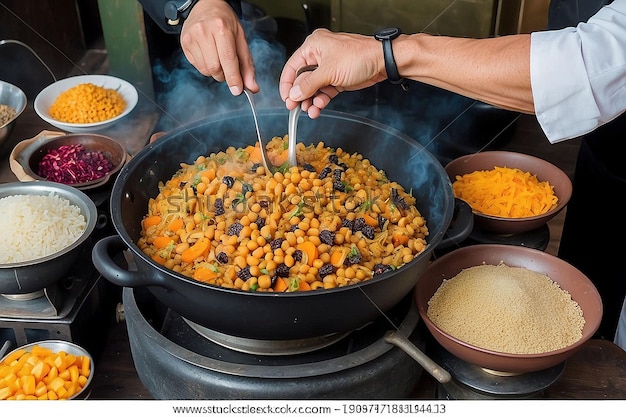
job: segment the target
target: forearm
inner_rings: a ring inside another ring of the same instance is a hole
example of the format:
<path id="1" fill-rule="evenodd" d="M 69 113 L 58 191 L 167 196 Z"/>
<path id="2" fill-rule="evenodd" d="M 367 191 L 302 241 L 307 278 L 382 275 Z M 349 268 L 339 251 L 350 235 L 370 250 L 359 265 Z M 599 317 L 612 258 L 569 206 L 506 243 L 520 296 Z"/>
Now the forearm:
<path id="1" fill-rule="evenodd" d="M 401 36 L 393 41 L 393 51 L 401 76 L 438 87 L 506 109 L 527 113 L 535 113 L 530 78 L 530 35 L 520 35 L 483 39 L 457 38 L 419 34 Z"/>

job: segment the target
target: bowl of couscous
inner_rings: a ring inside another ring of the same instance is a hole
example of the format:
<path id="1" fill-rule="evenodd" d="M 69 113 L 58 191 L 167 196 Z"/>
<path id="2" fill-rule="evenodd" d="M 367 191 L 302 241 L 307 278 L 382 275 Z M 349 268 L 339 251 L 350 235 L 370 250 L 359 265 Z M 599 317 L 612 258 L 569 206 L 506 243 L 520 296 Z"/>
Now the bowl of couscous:
<path id="1" fill-rule="evenodd" d="M 9 137 L 13 130 L 17 119 L 24 110 L 26 108 L 27 100 L 25 93 L 18 87 L 7 82 L 0 80 L 0 145 Z"/>
<path id="2" fill-rule="evenodd" d="M 429 331 L 440 345 L 459 359 L 493 373 L 519 374 L 544 370 L 563 363 L 596 333 L 603 314 L 602 301 L 593 283 L 579 270 L 557 257 L 535 249 L 512 245 L 480 244 L 464 247 L 448 253 L 431 263 L 422 275 L 415 289 L 415 299 L 420 315 Z"/>
<path id="3" fill-rule="evenodd" d="M 543 226 L 565 208 L 571 197 L 573 184 L 567 174 L 559 168 L 545 160 L 527 154 L 508 151 L 486 151 L 460 157 L 445 165 L 445 169 L 452 183 L 454 195 L 469 204 L 474 214 L 474 225 L 484 231 L 504 235 L 527 232 Z"/>
<path id="4" fill-rule="evenodd" d="M 64 131 L 78 133 L 97 131 L 108 127 L 128 115 L 136 106 L 138 99 L 138 93 L 134 86 L 128 82 L 116 77 L 105 75 L 81 75 L 60 80 L 43 89 L 37 96 L 34 103 L 34 108 L 36 112 L 43 120 Z"/>

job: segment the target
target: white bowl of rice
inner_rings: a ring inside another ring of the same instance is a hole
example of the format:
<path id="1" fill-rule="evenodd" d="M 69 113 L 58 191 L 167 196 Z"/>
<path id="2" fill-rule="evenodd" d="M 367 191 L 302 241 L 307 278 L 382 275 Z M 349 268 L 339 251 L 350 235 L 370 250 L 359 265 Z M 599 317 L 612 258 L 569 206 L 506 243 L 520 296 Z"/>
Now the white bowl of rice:
<path id="1" fill-rule="evenodd" d="M 46 181 L 8 183 L 0 185 L 0 227 L 5 237 L 5 243 L 0 250 L 0 294 L 6 295 L 29 294 L 42 290 L 55 283 L 66 274 L 74 265 L 79 256 L 89 256 L 83 253 L 85 243 L 89 238 L 95 227 L 97 214 L 95 204 L 87 195 L 71 186 Z"/>

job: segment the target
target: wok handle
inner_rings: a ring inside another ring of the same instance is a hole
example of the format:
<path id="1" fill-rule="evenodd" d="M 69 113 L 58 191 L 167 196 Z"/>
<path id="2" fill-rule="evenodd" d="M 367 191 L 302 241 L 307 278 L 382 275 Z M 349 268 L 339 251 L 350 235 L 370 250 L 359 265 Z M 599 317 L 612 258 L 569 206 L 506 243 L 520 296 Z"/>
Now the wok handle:
<path id="1" fill-rule="evenodd" d="M 154 273 L 147 273 L 135 270 L 131 271 L 120 266 L 114 261 L 112 257 L 128 249 L 121 237 L 114 235 L 102 239 L 95 244 L 92 251 L 92 261 L 96 269 L 108 280 L 114 284 L 123 287 L 137 287 L 153 285 L 169 288 L 166 282 L 160 278 L 160 274 Z"/>
<path id="2" fill-rule="evenodd" d="M 434 362 L 404 336 L 404 335 L 397 331 L 386 333 L 385 341 L 398 347 L 410 356 L 417 362 L 431 375 L 440 383 L 443 384 L 450 382 L 452 378 L 449 372 Z"/>
<path id="3" fill-rule="evenodd" d="M 474 222 L 474 217 L 473 212 L 469 204 L 458 198 L 454 198 L 454 210 L 452 220 L 441 242 L 437 245 L 437 249 L 443 249 L 456 246 L 463 241 L 468 238 L 473 230 Z"/>

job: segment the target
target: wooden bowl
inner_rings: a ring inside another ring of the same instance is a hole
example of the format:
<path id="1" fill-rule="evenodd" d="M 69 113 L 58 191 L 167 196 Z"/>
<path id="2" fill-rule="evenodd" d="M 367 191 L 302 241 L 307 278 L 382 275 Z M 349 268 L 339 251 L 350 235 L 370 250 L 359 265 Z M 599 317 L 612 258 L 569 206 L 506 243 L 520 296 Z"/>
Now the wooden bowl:
<path id="1" fill-rule="evenodd" d="M 526 232 L 541 227 L 560 212 L 570 200 L 572 192 L 572 184 L 570 178 L 558 167 L 542 159 L 525 154 L 507 151 L 487 151 L 460 157 L 447 164 L 445 169 L 452 183 L 456 182 L 456 177 L 479 170 L 491 170 L 497 167 L 517 168 L 535 175 L 539 181 L 548 181 L 553 187 L 554 192 L 558 199 L 557 206 L 544 214 L 523 218 L 508 218 L 484 214 L 474 210 L 474 222 L 476 226 L 485 231 L 506 235 Z"/>
<path id="2" fill-rule="evenodd" d="M 537 371 L 549 368 L 563 362 L 592 337 L 599 327 L 602 316 L 602 303 L 599 293 L 591 281 L 581 272 L 571 265 L 556 257 L 541 251 L 525 247 L 510 245 L 480 244 L 461 248 L 440 257 L 427 268 L 418 282 L 414 293 L 419 312 L 427 327 L 436 340 L 453 355 L 467 362 L 489 370 L 516 374 Z M 437 327 L 429 318 L 427 313 L 429 301 L 445 279 L 451 279 L 464 269 L 484 264 L 497 265 L 503 262 L 510 267 L 521 267 L 544 274 L 559 284 L 562 289 L 570 293 L 573 300 L 577 302 L 582 310 L 585 321 L 581 339 L 569 346 L 546 353 L 532 354 L 515 354 L 498 352 L 474 346 L 454 337 Z"/>

